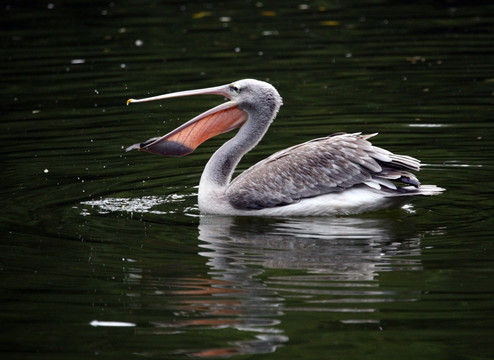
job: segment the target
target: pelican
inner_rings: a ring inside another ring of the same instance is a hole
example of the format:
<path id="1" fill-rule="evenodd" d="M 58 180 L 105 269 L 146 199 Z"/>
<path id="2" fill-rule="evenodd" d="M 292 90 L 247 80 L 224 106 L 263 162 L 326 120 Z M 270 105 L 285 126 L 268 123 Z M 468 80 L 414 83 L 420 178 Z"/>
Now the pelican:
<path id="1" fill-rule="evenodd" d="M 239 128 L 237 134 L 218 149 L 209 160 L 201 176 L 198 193 L 198 205 L 201 213 L 223 215 L 296 216 L 345 215 L 381 210 L 404 205 L 417 195 L 435 195 L 445 190 L 434 185 L 422 185 L 410 171 L 419 171 L 420 161 L 410 156 L 398 155 L 371 144 L 368 139 L 377 134 L 363 135 L 359 133 L 338 133 L 299 144 L 278 152 L 254 165 L 232 180 L 232 175 L 241 158 L 258 144 L 275 118 L 282 104 L 282 99 L 277 90 L 269 83 L 252 79 L 244 79 L 226 85 L 195 90 L 183 91 L 140 99 L 128 99 L 127 104 L 203 94 L 220 95 L 230 100 L 201 114 L 164 136 L 151 139 L 128 147 L 127 151 L 135 149 L 165 156 L 178 157 L 190 154 L 202 143 L 212 137 Z"/>

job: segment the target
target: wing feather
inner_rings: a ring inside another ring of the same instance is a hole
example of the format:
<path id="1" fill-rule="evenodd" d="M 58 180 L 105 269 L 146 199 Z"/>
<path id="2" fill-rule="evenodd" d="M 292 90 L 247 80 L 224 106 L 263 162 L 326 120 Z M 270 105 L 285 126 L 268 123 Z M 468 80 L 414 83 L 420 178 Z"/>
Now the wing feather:
<path id="1" fill-rule="evenodd" d="M 248 169 L 232 181 L 226 192 L 227 197 L 232 205 L 238 209 L 258 209 L 285 205 L 297 202 L 303 199 L 333 192 L 338 192 L 359 185 L 366 185 L 378 189 L 382 187 L 393 191 L 397 188 L 390 180 L 396 181 L 415 186 L 419 185 L 417 178 L 406 170 L 419 170 L 420 164 L 418 160 L 409 156 L 397 155 L 378 147 L 373 146 L 367 139 L 377 134 L 368 135 L 339 133 L 323 138 L 316 139 L 305 143 L 294 146 L 276 153 Z"/>

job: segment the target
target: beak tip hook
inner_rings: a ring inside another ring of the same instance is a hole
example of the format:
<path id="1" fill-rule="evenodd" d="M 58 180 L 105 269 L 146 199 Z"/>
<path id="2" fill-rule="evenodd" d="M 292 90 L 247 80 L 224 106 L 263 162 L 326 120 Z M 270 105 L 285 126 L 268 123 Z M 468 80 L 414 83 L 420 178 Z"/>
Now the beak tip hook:
<path id="1" fill-rule="evenodd" d="M 131 99 L 133 98 L 129 99 L 126 101 L 126 105 L 128 106 L 131 102 L 135 100 L 136 99 Z"/>

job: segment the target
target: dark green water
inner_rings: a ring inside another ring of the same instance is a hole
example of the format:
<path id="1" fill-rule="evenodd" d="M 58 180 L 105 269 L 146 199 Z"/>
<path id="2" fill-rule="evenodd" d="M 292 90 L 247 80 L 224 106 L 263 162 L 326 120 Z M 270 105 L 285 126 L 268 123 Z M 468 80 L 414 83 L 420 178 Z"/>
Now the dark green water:
<path id="1" fill-rule="evenodd" d="M 313 1 L 232 2 L 124 1 L 6 1 L 0 10 L 1 139 L 0 234 L 0 352 L 5 359 L 103 359 L 215 357 L 285 359 L 494 359 L 494 178 L 494 5 L 487 1 Z M 211 153 L 232 134 L 213 138 L 186 158 L 168 159 L 137 152 L 125 153 L 124 147 L 167 132 L 222 100 L 216 97 L 187 98 L 125 107 L 126 98 L 218 85 L 249 77 L 273 82 L 284 98 L 284 105 L 263 142 L 242 160 L 241 170 L 280 149 L 337 131 L 379 133 L 373 144 L 423 159 L 420 181 L 448 188 L 442 196 L 418 199 L 409 209 L 351 217 L 258 219 L 199 216 L 196 196 L 200 173 Z"/>

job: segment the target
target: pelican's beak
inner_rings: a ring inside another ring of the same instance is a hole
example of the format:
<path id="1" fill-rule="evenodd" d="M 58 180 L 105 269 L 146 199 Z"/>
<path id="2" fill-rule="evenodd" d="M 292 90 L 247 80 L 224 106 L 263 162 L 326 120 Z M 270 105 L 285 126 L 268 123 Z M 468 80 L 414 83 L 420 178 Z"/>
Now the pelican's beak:
<path id="1" fill-rule="evenodd" d="M 177 157 L 186 155 L 191 153 L 202 143 L 212 137 L 240 127 L 244 124 L 248 117 L 247 113 L 237 107 L 237 103 L 231 99 L 231 95 L 228 91 L 228 85 L 217 87 L 195 90 L 177 92 L 143 99 L 128 99 L 127 104 L 132 103 L 143 102 L 177 97 L 207 94 L 213 94 L 225 96 L 231 100 L 207 111 L 190 120 L 181 126 L 164 136 L 150 139 L 143 143 L 134 144 L 126 149 L 127 151 L 135 149 L 165 156 Z"/>

